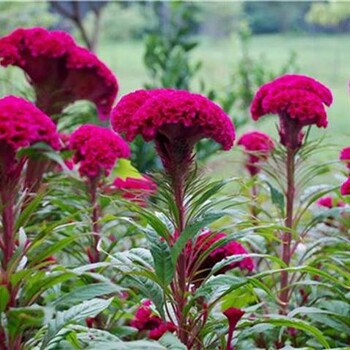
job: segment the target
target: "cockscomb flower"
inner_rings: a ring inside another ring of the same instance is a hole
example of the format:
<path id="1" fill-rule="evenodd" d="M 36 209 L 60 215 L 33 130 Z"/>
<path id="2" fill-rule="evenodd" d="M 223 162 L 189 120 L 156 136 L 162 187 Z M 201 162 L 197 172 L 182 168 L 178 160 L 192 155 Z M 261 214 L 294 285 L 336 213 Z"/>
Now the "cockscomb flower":
<path id="1" fill-rule="evenodd" d="M 216 264 L 229 257 L 236 256 L 234 255 L 248 254 L 248 251 L 239 243 L 235 241 L 231 241 L 216 248 L 209 253 L 196 269 L 197 271 L 195 275 L 195 283 L 200 284 L 204 278 L 208 275 L 214 266 Z M 196 264 L 196 260 L 202 256 L 207 251 L 217 242 L 228 237 L 225 233 L 218 233 L 214 234 L 210 231 L 205 231 L 198 236 L 193 244 L 186 247 L 188 256 L 192 255 L 193 265 L 194 267 Z M 228 264 L 215 273 L 217 274 L 221 274 L 232 269 L 237 267 L 243 270 L 252 271 L 254 268 L 254 260 L 250 257 L 245 257 L 239 261 Z"/>
<path id="2" fill-rule="evenodd" d="M 128 145 L 120 136 L 111 130 L 95 125 L 86 124 L 80 127 L 71 134 L 70 141 L 70 149 L 74 151 L 73 161 L 75 164 L 79 163 L 79 172 L 81 176 L 85 176 L 91 179 L 95 179 L 102 175 L 108 176 L 118 158 L 129 158 L 130 152 Z"/>
<path id="3" fill-rule="evenodd" d="M 350 178 L 349 178 L 341 185 L 340 190 L 341 195 L 345 196 L 350 195 Z"/>
<path id="4" fill-rule="evenodd" d="M 51 116 L 61 113 L 66 106 L 78 100 L 89 100 L 95 104 L 101 119 L 108 118 L 113 103 L 116 97 L 118 90 L 117 80 L 109 68 L 98 59 L 96 55 L 84 48 L 78 46 L 70 35 L 62 31 L 50 31 L 44 28 L 37 27 L 29 29 L 18 28 L 10 34 L 0 39 L 0 65 L 5 66 L 13 65 L 23 69 L 36 94 L 36 105 L 46 113 Z"/>
<path id="5" fill-rule="evenodd" d="M 144 206 L 146 205 L 146 201 L 148 197 L 156 193 L 157 189 L 157 185 L 152 181 L 152 179 L 147 176 L 144 176 L 140 178 L 129 178 L 124 179 L 120 178 L 116 178 L 113 182 L 113 186 L 122 193 L 122 197 L 129 200 L 139 204 L 139 205 Z"/>
<path id="6" fill-rule="evenodd" d="M 331 105 L 333 98 L 330 90 L 324 85 L 312 78 L 301 75 L 284 75 L 262 86 L 257 92 L 251 105 L 251 114 L 253 119 L 257 120 L 261 117 L 267 114 L 278 114 L 280 118 L 280 128 L 279 130 L 282 144 L 289 148 L 296 149 L 301 146 L 303 137 L 302 128 L 309 125 L 315 125 L 318 127 L 327 127 L 328 122 L 325 107 Z"/>
<path id="7" fill-rule="evenodd" d="M 142 135 L 145 141 L 155 140 L 157 150 L 166 169 L 173 164 L 185 163 L 191 160 L 193 147 L 197 141 L 203 138 L 209 138 L 220 144 L 224 150 L 228 150 L 232 147 L 235 137 L 234 124 L 221 108 L 206 97 L 183 90 L 165 89 L 156 89 L 154 90 L 139 90 L 124 96 L 113 110 L 111 117 L 112 127 L 118 132 L 124 134 L 127 140 L 131 141 L 138 135 Z"/>
<path id="8" fill-rule="evenodd" d="M 342 149 L 340 153 L 340 160 L 346 163 L 347 168 L 350 169 L 350 147 L 346 147 Z"/>
<path id="9" fill-rule="evenodd" d="M 131 326 L 137 329 L 141 332 L 148 332 L 147 336 L 151 339 L 158 340 L 164 333 L 169 332 L 173 332 L 176 330 L 176 326 L 172 322 L 168 322 L 164 321 L 152 311 L 151 306 L 151 301 L 146 299 L 142 304 L 137 310 L 134 317 L 131 321 Z"/>
<path id="10" fill-rule="evenodd" d="M 18 171 L 17 167 L 16 152 L 21 149 L 28 147 L 36 143 L 41 142 L 46 143 L 57 151 L 60 147 L 59 137 L 55 125 L 50 118 L 31 103 L 21 98 L 13 96 L 8 96 L 0 99 L 0 121 L 1 177 L 2 179 L 14 176 L 14 172 Z"/>
<path id="11" fill-rule="evenodd" d="M 336 207 L 344 207 L 345 205 L 345 204 L 342 200 L 328 196 L 323 196 L 325 197 L 321 197 L 316 203 L 318 206 L 328 208 L 330 209 Z"/>
<path id="12" fill-rule="evenodd" d="M 236 308 L 232 307 L 226 310 L 222 313 L 227 317 L 229 323 L 229 327 L 227 343 L 227 349 L 230 350 L 234 350 L 234 349 L 231 344 L 233 338 L 233 334 L 236 328 L 237 324 L 245 313 L 243 310 Z"/>
<path id="13" fill-rule="evenodd" d="M 243 147 L 248 156 L 248 160 L 246 164 L 246 167 L 252 176 L 257 174 L 260 170 L 259 164 L 261 160 L 266 160 L 274 148 L 274 143 L 272 139 L 266 134 L 262 132 L 256 131 L 250 131 L 242 135 L 238 141 L 238 145 Z"/>

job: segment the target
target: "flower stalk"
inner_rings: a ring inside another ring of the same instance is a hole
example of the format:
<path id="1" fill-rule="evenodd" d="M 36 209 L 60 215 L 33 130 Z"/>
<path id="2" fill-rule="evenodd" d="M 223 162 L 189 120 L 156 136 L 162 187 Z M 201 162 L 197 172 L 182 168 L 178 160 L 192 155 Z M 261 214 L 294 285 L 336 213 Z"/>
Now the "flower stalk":
<path id="1" fill-rule="evenodd" d="M 286 201 L 286 212 L 285 225 L 288 230 L 282 233 L 281 253 L 283 262 L 289 267 L 292 256 L 291 246 L 292 240 L 292 235 L 294 207 L 295 187 L 295 156 L 297 152 L 297 149 L 287 148 L 286 168 L 287 176 Z M 289 275 L 287 271 L 282 271 L 281 274 L 280 296 L 281 306 L 280 314 L 286 314 L 289 302 L 289 290 L 288 286 L 289 282 Z"/>

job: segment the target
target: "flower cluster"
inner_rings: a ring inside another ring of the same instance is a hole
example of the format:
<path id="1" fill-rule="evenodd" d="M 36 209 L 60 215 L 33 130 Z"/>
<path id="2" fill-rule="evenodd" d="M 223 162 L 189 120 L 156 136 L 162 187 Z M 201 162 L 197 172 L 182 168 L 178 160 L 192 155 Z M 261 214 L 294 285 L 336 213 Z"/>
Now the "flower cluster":
<path id="1" fill-rule="evenodd" d="M 348 170 L 349 168 L 350 170 L 350 147 L 346 147 L 342 149 L 340 153 L 340 160 L 344 162 L 346 165 Z M 348 195 L 350 195 L 350 175 L 347 180 L 342 184 L 340 188 L 340 192 L 343 196 Z"/>
<path id="2" fill-rule="evenodd" d="M 72 133 L 70 140 L 70 149 L 75 150 L 73 161 L 75 164 L 80 163 L 79 172 L 81 176 L 85 176 L 91 179 L 97 178 L 103 174 L 108 176 L 117 159 L 129 157 L 130 151 L 127 144 L 119 135 L 108 129 L 94 125 L 87 124 L 82 126 Z"/>
<path id="3" fill-rule="evenodd" d="M 344 207 L 345 205 L 345 204 L 342 200 L 334 198 L 330 196 L 323 196 L 325 197 L 321 197 L 316 203 L 318 206 L 328 208 L 330 209 L 336 207 Z"/>
<path id="4" fill-rule="evenodd" d="M 137 310 L 134 317 L 131 321 L 131 326 L 138 329 L 140 332 L 144 331 L 148 332 L 148 337 L 151 339 L 158 340 L 164 333 L 169 332 L 173 332 L 176 330 L 176 326 L 171 322 L 167 322 L 162 320 L 159 316 L 155 315 L 151 308 L 151 301 L 146 299 L 142 304 Z"/>
<path id="5" fill-rule="evenodd" d="M 301 146 L 303 135 L 301 131 L 302 127 L 315 124 L 318 127 L 327 127 L 328 124 L 326 111 L 324 105 L 330 106 L 333 100 L 331 92 L 328 88 L 319 82 L 309 77 L 301 75 L 284 75 L 262 86 L 256 94 L 251 105 L 251 114 L 253 119 L 257 120 L 261 117 L 267 114 L 278 114 L 280 118 L 280 129 L 281 143 L 286 146 L 295 149 Z"/>
<path id="6" fill-rule="evenodd" d="M 59 114 L 69 104 L 82 99 L 95 103 L 101 119 L 107 119 L 118 91 L 117 80 L 110 70 L 92 53 L 84 48 L 78 46 L 70 35 L 61 31 L 49 31 L 44 28 L 37 27 L 30 29 L 17 29 L 7 36 L 0 39 L 0 64 L 5 67 L 9 65 L 17 66 L 24 70 L 36 94 L 36 105 L 50 115 Z"/>
<path id="7" fill-rule="evenodd" d="M 232 147 L 235 137 L 235 132 L 232 122 L 221 108 L 205 97 L 184 90 L 164 89 L 156 89 L 154 90 L 139 90 L 123 97 L 112 112 L 111 120 L 113 129 L 124 134 L 127 140 L 131 141 L 139 134 L 147 141 L 155 140 L 158 149 L 164 164 L 164 158 L 171 157 L 172 152 L 179 152 L 178 159 L 183 159 L 191 155 L 194 144 L 202 138 L 210 138 L 220 144 L 224 150 L 228 150 Z"/>
<path id="8" fill-rule="evenodd" d="M 51 119 L 31 103 L 21 98 L 13 96 L 8 96 L 0 99 L 0 142 L 9 146 L 15 151 L 38 142 L 44 142 L 48 144 L 53 148 L 57 150 L 60 148 L 60 144 L 58 135 L 55 124 L 51 120 Z"/>
<path id="9" fill-rule="evenodd" d="M 205 259 L 200 264 L 196 269 L 195 282 L 197 284 L 201 282 L 211 271 L 215 264 L 235 255 L 248 254 L 247 250 L 239 243 L 235 241 L 233 241 L 220 245 L 208 254 L 206 252 L 210 250 L 218 241 L 226 239 L 227 235 L 224 233 L 218 233 L 214 234 L 210 231 L 203 231 L 196 239 L 192 246 L 187 246 L 188 253 L 186 254 L 190 256 L 194 254 L 193 259 L 195 265 L 196 259 L 201 259 L 201 256 L 206 255 Z M 253 271 L 254 267 L 254 262 L 252 258 L 248 256 L 240 260 L 241 261 L 232 262 L 221 268 L 216 274 L 220 274 L 237 267 L 243 270 Z"/>
<path id="10" fill-rule="evenodd" d="M 231 344 L 233 336 L 233 332 L 235 331 L 237 324 L 243 316 L 246 313 L 242 310 L 237 308 L 232 307 L 227 309 L 222 313 L 227 317 L 229 325 L 229 326 L 227 342 L 227 349 L 230 350 L 234 350 L 234 349 Z"/>
<path id="11" fill-rule="evenodd" d="M 274 148 L 274 143 L 272 139 L 266 134 L 262 132 L 256 131 L 251 131 L 242 135 L 238 141 L 238 145 L 242 146 L 248 155 L 248 160 L 246 164 L 246 167 L 252 176 L 256 175 L 260 171 L 259 162 L 262 160 L 266 160 L 271 152 Z"/>
<path id="12" fill-rule="evenodd" d="M 142 206 L 146 206 L 146 201 L 148 197 L 156 193 L 157 189 L 157 185 L 152 181 L 152 179 L 146 176 L 139 178 L 129 178 L 124 179 L 120 178 L 116 178 L 113 183 L 113 186 L 117 188 L 122 194 L 122 197 L 129 200 L 134 202 Z"/>

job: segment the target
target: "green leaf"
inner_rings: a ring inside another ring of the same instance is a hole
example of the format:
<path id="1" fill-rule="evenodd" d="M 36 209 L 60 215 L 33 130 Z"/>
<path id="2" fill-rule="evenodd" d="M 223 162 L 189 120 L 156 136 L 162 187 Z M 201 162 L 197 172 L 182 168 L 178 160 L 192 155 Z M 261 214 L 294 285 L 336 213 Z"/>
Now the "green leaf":
<path id="1" fill-rule="evenodd" d="M 280 211 L 281 213 L 282 217 L 284 217 L 285 203 L 285 199 L 283 193 L 282 193 L 274 187 L 268 182 L 267 183 L 268 187 L 269 186 L 271 194 L 271 199 L 273 203 L 274 204 L 275 204 Z"/>
<path id="2" fill-rule="evenodd" d="M 171 249 L 171 253 L 174 264 L 176 264 L 178 258 L 185 246 L 187 242 L 195 236 L 200 230 L 204 228 L 208 225 L 221 218 L 227 214 L 224 212 L 217 213 L 211 213 L 206 215 L 202 218 L 195 222 L 187 226 Z"/>
<path id="3" fill-rule="evenodd" d="M 157 276 L 161 282 L 164 287 L 168 286 L 172 279 L 174 275 L 175 271 L 175 266 L 172 259 L 170 250 L 169 246 L 166 241 L 159 236 L 150 226 L 148 226 L 146 232 L 147 237 L 150 245 L 150 249 L 154 260 L 154 265 Z"/>
<path id="4" fill-rule="evenodd" d="M 119 292 L 123 290 L 122 288 L 118 286 L 111 283 L 106 283 L 102 282 L 100 283 L 96 283 L 79 287 L 75 287 L 73 291 L 62 296 L 54 301 L 52 305 L 56 306 L 70 305 L 79 303 L 83 301 L 89 300 L 96 297 L 105 295 L 114 294 Z"/>
<path id="5" fill-rule="evenodd" d="M 7 289 L 4 285 L 0 285 L 0 313 L 5 311 L 10 298 L 10 295 Z"/>
<path id="6" fill-rule="evenodd" d="M 174 334 L 167 332 L 158 340 L 161 345 L 165 346 L 166 349 L 173 350 L 184 350 L 188 349 L 186 347 Z"/>
<path id="7" fill-rule="evenodd" d="M 103 299 L 91 299 L 75 306 L 74 306 L 67 310 L 62 312 L 57 312 L 55 318 L 48 322 L 48 330 L 46 335 L 41 345 L 41 350 L 44 350 L 46 347 L 62 329 L 71 323 L 74 323 L 82 321 L 89 317 L 94 317 L 107 308 L 111 303 L 112 299 L 105 300 Z"/>
<path id="8" fill-rule="evenodd" d="M 143 177 L 141 173 L 133 166 L 132 165 L 130 160 L 124 159 L 119 159 L 115 168 L 113 171 L 113 176 L 116 177 L 123 179 L 130 178 L 141 178 Z"/>

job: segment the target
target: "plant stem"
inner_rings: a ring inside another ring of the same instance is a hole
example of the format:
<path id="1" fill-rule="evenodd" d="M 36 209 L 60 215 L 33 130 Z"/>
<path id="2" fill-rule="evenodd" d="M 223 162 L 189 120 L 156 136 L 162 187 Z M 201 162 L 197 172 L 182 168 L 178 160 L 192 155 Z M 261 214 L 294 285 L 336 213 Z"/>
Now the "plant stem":
<path id="1" fill-rule="evenodd" d="M 91 179 L 90 184 L 90 196 L 92 207 L 92 214 L 91 218 L 92 222 L 93 238 L 93 245 L 92 249 L 93 253 L 93 260 L 95 261 L 90 261 L 94 263 L 101 261 L 100 260 L 100 255 L 98 249 L 98 245 L 100 238 L 100 228 L 98 223 L 99 217 L 99 205 L 97 199 L 97 188 L 98 178 L 94 178 L 96 179 Z"/>
<path id="2" fill-rule="evenodd" d="M 295 193 L 295 156 L 297 150 L 289 148 L 287 148 L 287 157 L 286 162 L 287 178 L 286 201 L 286 211 L 285 226 L 289 229 L 293 229 L 293 208 Z M 281 287 L 280 298 L 281 304 L 280 314 L 286 314 L 289 302 L 289 287 L 288 289 L 289 280 L 288 271 L 281 271 Z M 287 232 L 283 232 L 282 237 L 282 245 L 281 249 L 282 259 L 287 266 L 290 266 L 291 256 L 292 231 Z"/>
<path id="3" fill-rule="evenodd" d="M 185 344 L 187 343 L 188 336 L 186 328 L 186 317 L 183 312 L 184 308 L 186 304 L 186 262 L 186 257 L 184 251 L 183 251 L 178 258 L 177 267 L 178 278 L 180 295 L 179 296 L 178 304 L 179 326 L 179 337 L 181 341 Z M 174 175 L 173 180 L 174 191 L 175 201 L 177 207 L 178 213 L 178 218 L 177 229 L 179 236 L 184 231 L 185 225 L 185 218 L 184 195 L 184 175 L 181 171 L 177 171 Z"/>
<path id="4" fill-rule="evenodd" d="M 3 192 L 1 196 L 2 198 L 2 203 L 3 207 L 2 212 L 3 239 L 3 260 L 2 264 L 5 271 L 12 256 L 14 249 L 14 205 L 12 196 Z"/>

